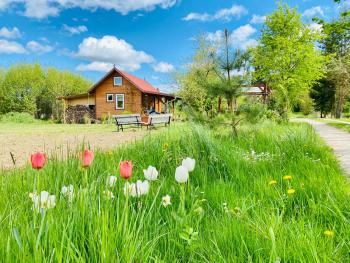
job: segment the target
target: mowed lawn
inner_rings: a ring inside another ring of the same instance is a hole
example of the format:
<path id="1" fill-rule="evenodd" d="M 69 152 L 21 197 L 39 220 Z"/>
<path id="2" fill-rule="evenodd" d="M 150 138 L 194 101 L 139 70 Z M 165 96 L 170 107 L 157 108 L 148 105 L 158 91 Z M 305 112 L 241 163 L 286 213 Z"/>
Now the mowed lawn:
<path id="1" fill-rule="evenodd" d="M 350 122 L 349 120 L 349 124 L 344 123 L 330 122 L 326 123 L 334 127 L 344 130 L 348 132 L 350 132 Z"/>
<path id="2" fill-rule="evenodd" d="M 275 125 L 271 122 L 254 126 L 242 127 L 238 138 L 232 138 L 227 130 L 211 131 L 201 126 L 181 124 L 163 130 L 157 134 L 152 133 L 133 143 L 117 148 L 112 152 L 96 152 L 92 166 L 83 170 L 79 161 L 74 155 L 66 161 L 50 159 L 44 168 L 38 172 L 28 166 L 23 170 L 13 170 L 0 177 L 0 258 L 5 262 L 197 262 L 350 262 L 350 218 L 349 185 L 344 178 L 332 153 L 306 124 Z M 134 173 L 129 181 L 145 180 L 142 170 L 153 164 L 159 172 L 158 180 L 150 182 L 149 193 L 138 198 L 125 195 L 123 189 L 126 181 L 120 177 L 118 165 L 121 160 L 132 160 Z M 57 197 L 55 207 L 37 212 L 29 195 L 38 184 L 38 191 L 46 190 Z M 183 185 L 175 181 L 175 169 L 186 156 L 196 159 L 196 167 L 189 175 L 189 181 Z M 75 191 L 71 200 L 60 194 L 62 186 L 72 184 Z M 118 177 L 115 186 L 109 186 L 107 182 L 110 174 Z M 164 207 L 161 198 L 166 195 L 171 196 L 171 205 Z"/>
<path id="3" fill-rule="evenodd" d="M 28 156 L 32 153 L 38 151 L 44 151 L 49 155 L 57 155 L 61 158 L 65 159 L 69 152 L 74 152 L 84 144 L 88 145 L 93 149 L 97 149 L 108 150 L 124 143 L 129 142 L 142 137 L 144 133 L 138 129 L 130 129 L 124 132 L 117 132 L 116 126 L 112 124 L 93 124 L 89 125 L 79 124 L 55 124 L 38 121 L 30 124 L 8 123 L 0 123 L 0 168 L 8 169 L 23 166 L 28 160 Z M 11 153 L 14 157 L 16 163 L 14 166 Z"/>

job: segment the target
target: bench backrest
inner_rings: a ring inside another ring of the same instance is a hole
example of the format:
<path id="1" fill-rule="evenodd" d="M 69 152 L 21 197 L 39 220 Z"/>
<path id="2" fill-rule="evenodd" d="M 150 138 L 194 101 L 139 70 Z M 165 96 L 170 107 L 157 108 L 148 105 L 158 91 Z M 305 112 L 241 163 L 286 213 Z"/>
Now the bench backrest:
<path id="1" fill-rule="evenodd" d="M 141 123 L 141 115 L 139 114 L 132 114 L 128 115 L 114 115 L 113 117 L 115 118 L 116 122 L 117 125 L 124 124 L 130 124 L 137 123 Z"/>
<path id="2" fill-rule="evenodd" d="M 152 124 L 159 124 L 163 123 L 165 124 L 169 124 L 171 120 L 171 114 L 161 114 L 157 115 L 149 115 L 149 123 Z"/>

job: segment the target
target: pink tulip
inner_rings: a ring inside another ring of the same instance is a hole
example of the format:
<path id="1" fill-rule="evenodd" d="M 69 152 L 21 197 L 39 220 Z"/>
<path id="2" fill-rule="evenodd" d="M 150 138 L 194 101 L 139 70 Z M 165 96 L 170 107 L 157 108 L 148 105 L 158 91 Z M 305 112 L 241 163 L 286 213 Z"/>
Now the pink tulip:
<path id="1" fill-rule="evenodd" d="M 132 176 L 132 161 L 124 161 L 120 162 L 120 173 L 121 177 L 127 180 L 128 179 Z"/>
<path id="2" fill-rule="evenodd" d="M 80 159 L 82 163 L 82 166 L 85 168 L 89 167 L 89 165 L 90 167 L 93 161 L 94 157 L 94 156 L 93 152 L 90 150 L 84 150 L 84 151 L 80 153 Z"/>
<path id="3" fill-rule="evenodd" d="M 30 158 L 32 166 L 32 168 L 39 170 L 43 168 L 45 164 L 46 160 L 46 155 L 44 153 L 36 152 L 38 153 L 31 154 L 31 158 Z"/>

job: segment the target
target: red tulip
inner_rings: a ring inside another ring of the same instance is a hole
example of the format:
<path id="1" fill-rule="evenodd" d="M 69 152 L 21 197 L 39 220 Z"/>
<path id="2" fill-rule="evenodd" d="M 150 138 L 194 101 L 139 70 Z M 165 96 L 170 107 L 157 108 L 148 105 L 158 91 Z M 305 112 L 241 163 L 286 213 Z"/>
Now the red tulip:
<path id="1" fill-rule="evenodd" d="M 127 180 L 128 179 L 132 176 L 132 161 L 124 161 L 120 162 L 120 173 L 121 177 Z"/>
<path id="2" fill-rule="evenodd" d="M 89 167 L 90 166 L 91 166 L 94 156 L 93 152 L 90 150 L 84 150 L 84 151 L 80 153 L 80 159 L 82 163 L 82 166 L 85 168 Z"/>
<path id="3" fill-rule="evenodd" d="M 31 154 L 31 158 L 30 158 L 32 166 L 32 168 L 39 170 L 43 168 L 45 164 L 46 160 L 46 155 L 44 153 L 36 152 L 38 153 Z"/>

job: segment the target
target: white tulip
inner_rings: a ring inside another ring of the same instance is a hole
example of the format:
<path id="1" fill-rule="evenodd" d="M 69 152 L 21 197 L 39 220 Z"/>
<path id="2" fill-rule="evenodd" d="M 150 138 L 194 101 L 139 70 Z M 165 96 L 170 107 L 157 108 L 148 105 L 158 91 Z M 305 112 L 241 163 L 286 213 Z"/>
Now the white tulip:
<path id="1" fill-rule="evenodd" d="M 157 180 L 158 174 L 158 172 L 156 168 L 152 166 L 149 166 L 147 169 L 143 170 L 145 178 L 150 181 L 152 181 Z"/>
<path id="2" fill-rule="evenodd" d="M 109 186 L 110 187 L 114 187 L 115 184 L 117 180 L 117 177 L 115 176 L 109 176 L 107 179 L 107 183 Z"/>
<path id="3" fill-rule="evenodd" d="M 63 186 L 61 190 L 61 194 L 65 197 L 67 197 L 70 202 L 73 200 L 74 196 L 74 189 L 73 185 L 69 185 L 67 186 Z"/>
<path id="4" fill-rule="evenodd" d="M 185 166 L 189 172 L 192 172 L 194 170 L 195 166 L 195 159 L 193 159 L 188 157 L 185 159 L 183 159 L 182 164 L 182 166 Z"/>
<path id="5" fill-rule="evenodd" d="M 30 195 L 28 196 L 32 199 L 33 203 L 33 208 L 38 211 L 48 209 L 50 209 L 56 206 L 56 197 L 55 195 L 51 195 L 46 191 L 42 191 L 39 195 L 35 193 L 28 194 Z"/>
<path id="6" fill-rule="evenodd" d="M 133 184 L 127 183 L 125 184 L 124 189 L 124 193 L 125 195 L 129 194 L 133 197 L 139 197 L 148 193 L 149 191 L 149 183 L 146 179 L 143 183 L 141 180 L 139 180 L 135 183 L 131 183 Z"/>
<path id="7" fill-rule="evenodd" d="M 168 207 L 166 206 L 171 205 L 171 197 L 168 195 L 166 195 L 162 197 L 162 204 L 164 207 Z"/>
<path id="8" fill-rule="evenodd" d="M 175 178 L 178 183 L 186 183 L 188 181 L 189 175 L 188 169 L 184 166 L 180 166 L 176 168 L 175 174 Z"/>

